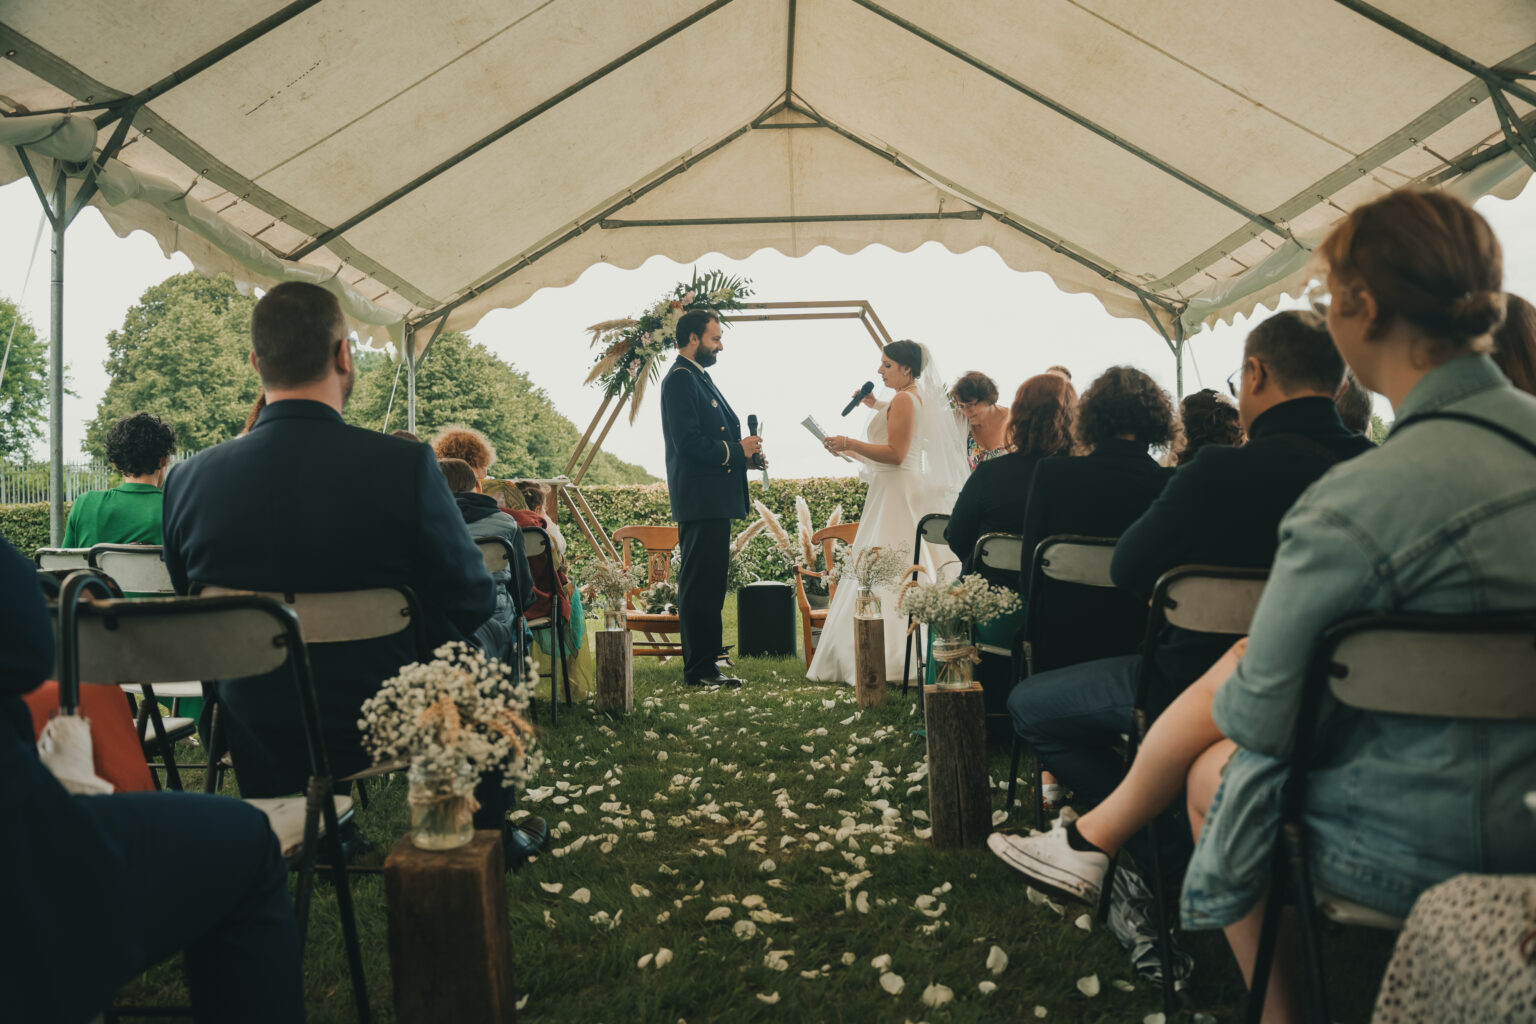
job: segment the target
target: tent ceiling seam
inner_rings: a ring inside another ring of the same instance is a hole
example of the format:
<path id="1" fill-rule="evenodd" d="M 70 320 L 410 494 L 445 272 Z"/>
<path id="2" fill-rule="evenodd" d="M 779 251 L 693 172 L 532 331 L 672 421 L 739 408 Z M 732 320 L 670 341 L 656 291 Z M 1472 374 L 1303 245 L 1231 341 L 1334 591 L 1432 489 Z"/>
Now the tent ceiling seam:
<path id="1" fill-rule="evenodd" d="M 411 193 L 598 81 L 733 2 L 733 0 L 713 0 L 708 4 L 594 71 L 468 146 L 342 222 L 323 231 L 317 236 L 293 250 L 287 258 L 296 260 L 310 254 Z"/>
<path id="2" fill-rule="evenodd" d="M 978 70 L 1189 187 L 1242 216 L 1251 223 L 1285 238 L 1290 238 L 1288 230 L 1262 214 L 1247 207 L 1137 145 L 985 62 L 870 0 L 851 0 L 856 4 L 899 27 Z"/>

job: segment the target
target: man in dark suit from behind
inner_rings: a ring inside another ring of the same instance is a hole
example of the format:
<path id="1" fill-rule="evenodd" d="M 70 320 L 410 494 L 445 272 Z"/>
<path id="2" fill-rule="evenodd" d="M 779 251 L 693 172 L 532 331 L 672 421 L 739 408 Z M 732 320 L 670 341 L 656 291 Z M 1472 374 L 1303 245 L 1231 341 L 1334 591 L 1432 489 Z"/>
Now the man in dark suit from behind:
<path id="1" fill-rule="evenodd" d="M 695 310 L 684 314 L 677 323 L 678 357 L 662 384 L 661 409 L 668 486 L 672 515 L 678 525 L 681 562 L 677 587 L 685 684 L 704 686 L 737 686 L 741 680 L 721 674 L 717 665 L 722 649 L 721 613 L 726 593 L 731 520 L 746 517 L 748 506 L 747 470 L 761 452 L 761 438 L 741 436 L 740 421 L 706 371 L 722 349 L 720 320 L 714 313 Z"/>
<path id="2" fill-rule="evenodd" d="M 251 432 L 207 450 L 173 468 L 165 483 L 165 561 L 178 594 L 202 585 L 294 593 L 407 585 L 419 599 L 431 648 L 470 636 L 495 610 L 493 585 L 429 447 L 345 424 L 340 413 L 353 387 L 354 367 L 341 308 L 335 297 L 316 285 L 288 281 L 269 290 L 252 311 L 252 364 L 261 376 L 267 402 Z M 221 721 L 244 796 L 277 796 L 304 789 L 308 772 L 297 698 L 290 684 L 273 677 L 220 681 Z M 357 726 L 360 705 L 404 664 L 418 659 L 409 629 L 391 638 L 312 646 L 309 650 L 331 766 L 339 777 L 369 765 Z M 383 486 L 393 499 L 379 504 L 362 501 L 364 491 Z"/>

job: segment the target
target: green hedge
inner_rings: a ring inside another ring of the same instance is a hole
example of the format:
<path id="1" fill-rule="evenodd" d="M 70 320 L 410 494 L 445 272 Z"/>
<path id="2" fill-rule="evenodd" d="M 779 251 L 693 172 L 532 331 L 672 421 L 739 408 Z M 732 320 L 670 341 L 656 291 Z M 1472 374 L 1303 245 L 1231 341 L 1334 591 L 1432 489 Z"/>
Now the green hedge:
<path id="1" fill-rule="evenodd" d="M 49 546 L 49 506 L 45 503 L 0 505 L 0 534 L 23 554 L 29 557 L 37 548 Z"/>

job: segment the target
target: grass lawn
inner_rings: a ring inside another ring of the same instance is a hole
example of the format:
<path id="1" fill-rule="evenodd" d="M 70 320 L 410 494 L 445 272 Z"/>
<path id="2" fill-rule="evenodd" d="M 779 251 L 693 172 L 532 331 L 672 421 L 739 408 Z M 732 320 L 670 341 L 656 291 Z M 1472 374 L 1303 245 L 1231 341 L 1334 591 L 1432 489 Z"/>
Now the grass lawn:
<path id="1" fill-rule="evenodd" d="M 928 804 L 915 698 L 894 691 L 885 707 L 860 712 L 849 689 L 805 682 L 803 660 L 743 659 L 736 668 L 747 684 L 740 690 L 708 692 L 682 686 L 679 666 L 642 658 L 635 672 L 636 709 L 628 718 L 610 719 L 579 703 L 542 736 L 549 762 L 521 805 L 559 832 L 552 851 L 507 880 L 518 987 L 528 997 L 521 1018 L 538 1022 L 982 1021 L 1142 1021 L 1159 1010 L 1158 992 L 1134 976 L 1116 940 L 1105 930 L 1077 926 L 1086 908 L 1034 903 L 1015 874 L 984 849 L 937 853 L 921 837 Z M 306 967 L 310 1021 L 351 1021 L 353 1017 L 333 893 L 322 884 L 312 908 Z M 375 1019 L 393 1021 L 382 877 L 362 874 L 353 880 Z M 1240 1020 L 1242 983 L 1219 934 L 1186 935 L 1197 961 L 1195 991 L 1199 1007 L 1222 1021 Z M 1351 950 L 1329 962 L 1338 1020 L 1366 1020 L 1387 944 L 1351 936 Z M 383 854 L 406 830 L 405 778 L 397 774 L 356 818 Z M 124 1001 L 164 1003 L 183 999 L 176 966 L 162 966 L 124 993 Z M 934 1009 L 922 998 L 930 984 L 949 987 L 953 1000 Z M 881 985 L 880 956 L 904 984 L 894 995 Z M 992 753 L 993 779 L 1006 777 L 1007 748 Z M 994 974 L 986 965 L 993 945 L 1007 955 L 1006 967 Z M 1099 994 L 1083 995 L 1078 982 L 1095 975 Z M 734 600 L 727 609 L 727 642 L 735 638 Z M 671 950 L 670 963 L 654 966 L 661 950 Z"/>

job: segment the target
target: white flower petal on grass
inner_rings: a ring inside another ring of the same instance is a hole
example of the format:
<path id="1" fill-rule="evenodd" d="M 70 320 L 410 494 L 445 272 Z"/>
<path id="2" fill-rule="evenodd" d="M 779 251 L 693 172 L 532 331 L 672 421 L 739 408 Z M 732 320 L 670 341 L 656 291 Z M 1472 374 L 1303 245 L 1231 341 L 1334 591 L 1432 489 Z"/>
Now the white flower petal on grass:
<path id="1" fill-rule="evenodd" d="M 888 972 L 881 975 L 879 982 L 882 988 L 891 995 L 897 995 L 901 993 L 905 985 L 904 980 L 900 976 L 893 973 Z"/>
<path id="2" fill-rule="evenodd" d="M 855 903 L 856 910 L 863 915 L 869 913 L 869 895 L 867 891 L 862 889 L 858 891 Z"/>
<path id="3" fill-rule="evenodd" d="M 1079 978 L 1075 985 L 1082 994 L 1091 998 L 1097 996 L 1100 992 L 1100 982 L 1096 973 L 1085 977 Z"/>
<path id="4" fill-rule="evenodd" d="M 756 993 L 756 998 L 763 1003 L 770 1005 L 774 1005 L 778 1003 L 781 998 L 777 990 L 770 994 Z"/>
<path id="5" fill-rule="evenodd" d="M 630 887 L 631 894 L 636 898 L 647 898 L 652 895 L 650 890 L 643 886 L 637 883 L 632 883 Z"/>
<path id="6" fill-rule="evenodd" d="M 668 752 L 664 750 L 656 752 L 656 760 L 660 762 L 664 762 L 668 760 Z"/>
<path id="7" fill-rule="evenodd" d="M 997 983 L 990 981 L 983 981 L 978 984 L 978 990 L 984 995 L 989 995 L 997 989 Z"/>
<path id="8" fill-rule="evenodd" d="M 730 918 L 732 913 L 729 907 L 721 906 L 713 909 L 705 916 L 704 921 L 709 922 L 722 921 Z"/>
<path id="9" fill-rule="evenodd" d="M 1000 809 L 992 811 L 992 823 L 994 826 L 1003 824 L 1008 819 L 1008 811 Z"/>
<path id="10" fill-rule="evenodd" d="M 1077 928 L 1086 931 L 1092 931 L 1093 925 L 1092 917 L 1089 914 L 1085 913 L 1080 915 L 1075 919 L 1074 923 Z"/>
<path id="11" fill-rule="evenodd" d="M 655 958 L 655 966 L 658 968 L 662 967 L 671 962 L 673 958 L 673 952 L 668 948 L 663 947 L 657 951 Z"/>
<path id="12" fill-rule="evenodd" d="M 754 894 L 742 899 L 741 904 L 745 909 L 754 909 L 763 907 L 767 904 L 762 896 Z"/>
<path id="13" fill-rule="evenodd" d="M 777 866 L 775 861 L 770 858 L 765 858 L 758 866 L 759 871 L 763 873 L 771 873 L 776 870 Z"/>
<path id="14" fill-rule="evenodd" d="M 637 968 L 642 969 L 646 968 L 653 960 L 656 954 L 650 953 L 646 953 L 640 957 L 637 963 Z"/>
<path id="15" fill-rule="evenodd" d="M 1034 1017 L 1043 1019 L 1047 1016 L 1048 1012 L 1045 1006 L 1041 1005 L 1036 1005 L 1033 1009 Z"/>
<path id="16" fill-rule="evenodd" d="M 802 978 L 808 980 L 814 980 L 822 977 L 822 973 L 817 970 L 803 970 L 799 972 Z"/>
<path id="17" fill-rule="evenodd" d="M 582 904 L 589 904 L 591 897 L 591 893 L 586 887 L 582 887 L 570 894 L 569 899 Z"/>
<path id="18" fill-rule="evenodd" d="M 1143 1018 L 1142 1024 L 1166 1024 L 1166 1017 L 1164 1013 L 1160 1012 L 1155 1012 L 1148 1015 Z"/>
<path id="19" fill-rule="evenodd" d="M 757 925 L 753 922 L 749 920 L 740 920 L 735 923 L 733 927 L 733 932 L 738 939 L 745 940 L 754 936 L 757 932 Z"/>
<path id="20" fill-rule="evenodd" d="M 892 962 L 892 957 L 888 954 L 882 954 L 875 957 L 871 960 L 871 965 L 875 970 L 884 972 L 889 968 Z"/>
<path id="21" fill-rule="evenodd" d="M 529 1000 L 530 996 L 529 994 L 525 994 L 522 998 L 518 1000 L 515 1007 L 517 1011 L 522 1011 L 526 1006 Z"/>
<path id="22" fill-rule="evenodd" d="M 559 894 L 563 889 L 563 883 L 540 883 L 540 887 L 546 892 L 552 894 Z"/>
<path id="23" fill-rule="evenodd" d="M 1123 979 L 1114 979 L 1111 984 L 1119 991 L 1130 992 L 1135 990 L 1135 986 L 1131 983 Z"/>
<path id="24" fill-rule="evenodd" d="M 933 1009 L 953 1001 L 954 996 L 953 990 L 947 986 L 935 983 L 927 986 L 922 995 L 922 1002 Z"/>
<path id="25" fill-rule="evenodd" d="M 857 962 L 857 955 L 851 952 L 843 952 L 841 959 L 841 963 L 846 966 L 850 966 Z"/>
<path id="26" fill-rule="evenodd" d="M 1194 1013 L 1193 1024 L 1217 1024 L 1217 1019 L 1214 1015 L 1203 1013 Z"/>
<path id="27" fill-rule="evenodd" d="M 994 976 L 999 975 L 1006 969 L 1009 959 L 1005 951 L 996 945 L 992 945 L 989 950 L 986 961 L 986 967 Z"/>
<path id="28" fill-rule="evenodd" d="M 1035 904 L 1044 904 L 1049 902 L 1049 897 L 1042 892 L 1031 887 L 1026 887 L 1026 896 L 1029 902 Z"/>

